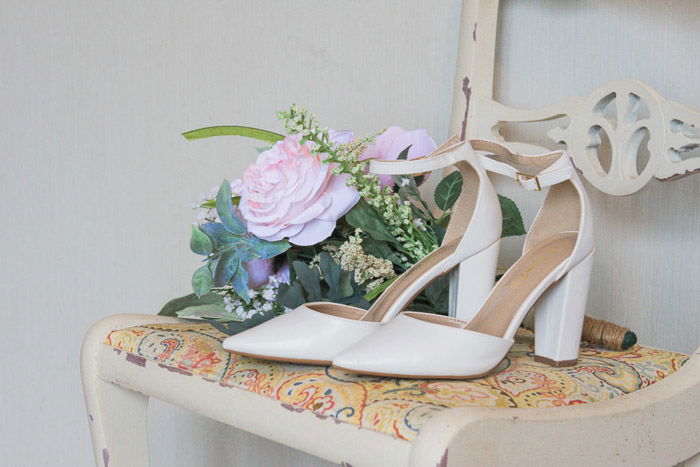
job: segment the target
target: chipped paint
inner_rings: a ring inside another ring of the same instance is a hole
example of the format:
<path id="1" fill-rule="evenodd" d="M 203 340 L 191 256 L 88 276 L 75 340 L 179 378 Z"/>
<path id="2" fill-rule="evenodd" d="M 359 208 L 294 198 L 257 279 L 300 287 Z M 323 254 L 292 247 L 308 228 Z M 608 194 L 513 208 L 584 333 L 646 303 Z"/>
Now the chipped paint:
<path id="1" fill-rule="evenodd" d="M 146 358 L 131 353 L 127 353 L 126 357 L 126 361 L 135 364 L 139 366 L 144 367 L 146 366 Z"/>
<path id="2" fill-rule="evenodd" d="M 94 421 L 94 417 L 90 414 L 87 416 L 89 417 L 89 421 L 92 422 Z"/>
<path id="3" fill-rule="evenodd" d="M 348 462 L 344 462 L 344 461 L 340 463 L 341 467 L 353 467 L 351 466 L 353 465 Z"/>
<path id="4" fill-rule="evenodd" d="M 436 465 L 436 467 L 447 467 L 448 454 L 448 450 L 446 449 L 443 455 L 440 460 Z"/>
<path id="5" fill-rule="evenodd" d="M 192 373 L 186 370 L 162 364 L 159 364 L 159 367 L 166 369 L 171 372 L 172 372 L 188 376 L 192 376 Z"/>
<path id="6" fill-rule="evenodd" d="M 472 92 L 469 78 L 465 77 L 462 84 L 462 88 L 465 98 L 466 103 L 465 108 L 464 118 L 462 124 L 461 137 L 460 135 L 461 140 L 465 140 L 466 138 L 467 123 L 470 103 Z"/>
<path id="7" fill-rule="evenodd" d="M 102 451 L 103 462 L 105 467 L 108 467 L 109 465 L 109 452 L 107 448 L 104 448 Z"/>
<path id="8" fill-rule="evenodd" d="M 475 42 L 477 41 L 477 24 L 475 21 L 472 35 L 474 43 Z"/>
<path id="9" fill-rule="evenodd" d="M 113 346 L 113 350 L 118 354 L 121 354 L 122 350 L 118 348 L 114 348 Z"/>
<path id="10" fill-rule="evenodd" d="M 678 173 L 666 178 L 664 178 L 654 177 L 658 180 L 662 182 L 674 181 L 694 174 L 700 173 L 700 168 L 693 170 L 687 170 L 683 173 Z"/>
<path id="11" fill-rule="evenodd" d="M 305 411 L 306 410 L 300 407 L 297 407 L 293 405 L 285 403 L 282 403 L 281 406 L 286 409 L 295 412 L 300 413 Z"/>

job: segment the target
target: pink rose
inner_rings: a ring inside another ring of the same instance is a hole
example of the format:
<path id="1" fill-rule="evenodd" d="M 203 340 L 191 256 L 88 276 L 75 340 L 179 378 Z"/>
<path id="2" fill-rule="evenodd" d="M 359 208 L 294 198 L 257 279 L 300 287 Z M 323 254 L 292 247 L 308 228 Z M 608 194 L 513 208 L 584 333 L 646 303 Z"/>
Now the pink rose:
<path id="1" fill-rule="evenodd" d="M 356 189 L 346 186 L 346 175 L 333 175 L 329 164 L 324 164 L 318 154 L 312 154 L 310 143 L 300 144 L 300 137 L 295 135 L 278 142 L 270 149 L 260 154 L 256 162 L 247 168 L 243 176 L 239 208 L 251 233 L 265 240 L 274 241 L 288 238 L 291 243 L 298 245 L 314 245 L 330 236 L 336 225 L 336 221 L 351 209 L 360 198 Z"/>
<path id="2" fill-rule="evenodd" d="M 385 132 L 378 136 L 373 144 L 369 145 L 360 158 L 361 160 L 370 159 L 375 159 L 396 160 L 402 151 L 411 146 L 406 159 L 411 159 L 428 155 L 436 149 L 436 144 L 424 128 L 411 131 L 407 131 L 400 127 L 396 126 L 388 127 Z M 379 175 L 379 180 L 382 186 L 392 186 L 394 183 L 390 175 Z"/>

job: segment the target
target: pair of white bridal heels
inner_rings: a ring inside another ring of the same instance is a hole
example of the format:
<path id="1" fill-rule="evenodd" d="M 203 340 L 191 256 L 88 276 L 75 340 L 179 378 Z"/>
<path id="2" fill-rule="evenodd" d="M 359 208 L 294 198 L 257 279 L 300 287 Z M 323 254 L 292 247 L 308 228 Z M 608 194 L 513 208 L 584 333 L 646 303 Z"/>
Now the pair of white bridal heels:
<path id="1" fill-rule="evenodd" d="M 562 151 L 532 156 L 515 154 L 500 144 L 482 140 L 459 142 L 455 137 L 424 158 L 404 161 L 371 160 L 370 171 L 379 174 L 415 174 L 454 165 L 463 176 L 463 187 L 441 246 L 409 269 L 390 285 L 368 310 L 327 302 L 308 303 L 262 324 L 225 340 L 224 349 L 237 354 L 270 360 L 326 365 L 356 373 L 397 377 L 466 378 L 481 376 L 496 368 L 512 346 L 515 333 L 530 308 L 539 300 L 535 318 L 535 352 L 537 360 L 555 366 L 574 365 L 577 359 L 593 254 L 592 220 L 587 196 L 568 155 Z M 502 223 L 500 204 L 486 171 L 513 177 L 526 191 L 552 187 L 528 234 L 521 257 L 494 286 Z M 403 311 L 404 307 L 434 280 L 454 269 L 453 284 L 454 305 L 464 320 L 427 313 Z M 488 153 L 480 156 L 474 150 Z"/>

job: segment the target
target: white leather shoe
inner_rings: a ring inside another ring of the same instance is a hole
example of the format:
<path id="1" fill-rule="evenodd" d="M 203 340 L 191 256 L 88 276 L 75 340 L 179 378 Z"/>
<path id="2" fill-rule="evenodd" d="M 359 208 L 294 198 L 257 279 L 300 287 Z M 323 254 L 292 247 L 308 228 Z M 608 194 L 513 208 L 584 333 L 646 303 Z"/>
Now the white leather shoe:
<path id="1" fill-rule="evenodd" d="M 459 270 L 459 289 L 456 295 L 457 307 L 466 312 L 470 310 L 476 311 L 493 286 L 502 224 L 500 205 L 494 189 L 478 157 L 468 142 L 460 142 L 454 137 L 424 158 L 401 161 L 371 160 L 370 171 L 379 174 L 413 174 L 427 172 L 453 165 L 462 173 L 463 187 L 455 206 L 442 245 L 398 277 L 382 294 L 367 311 L 352 307 L 330 303 L 313 303 L 305 305 L 253 328 L 227 338 L 222 346 L 230 352 L 266 359 L 303 363 L 330 364 L 333 358 L 345 348 L 371 334 L 393 318 L 435 279 L 455 269 Z"/>
<path id="2" fill-rule="evenodd" d="M 403 313 L 364 339 L 347 348 L 332 360 L 334 367 L 358 373 L 397 377 L 466 378 L 481 376 L 493 370 L 506 355 L 512 344 L 516 332 L 528 311 L 537 301 L 535 324 L 535 351 L 537 360 L 555 366 L 571 366 L 577 361 L 593 255 L 593 239 L 592 218 L 587 196 L 569 157 L 562 151 L 536 156 L 515 155 L 497 143 L 479 140 L 471 142 L 475 149 L 496 153 L 482 158 L 483 166 L 488 170 L 515 178 L 525 190 L 538 190 L 551 185 L 549 193 L 528 234 L 522 256 L 500 279 L 476 314 L 469 322 L 432 314 L 409 312 Z M 511 164 L 533 167 L 539 172 L 533 176 L 521 172 Z"/>

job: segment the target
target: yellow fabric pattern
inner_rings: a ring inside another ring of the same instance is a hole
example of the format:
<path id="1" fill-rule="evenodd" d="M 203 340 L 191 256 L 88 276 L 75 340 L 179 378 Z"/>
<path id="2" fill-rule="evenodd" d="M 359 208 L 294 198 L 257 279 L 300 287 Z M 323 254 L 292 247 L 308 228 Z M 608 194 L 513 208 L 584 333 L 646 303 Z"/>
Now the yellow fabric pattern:
<path id="1" fill-rule="evenodd" d="M 676 371 L 689 357 L 680 353 L 637 346 L 627 351 L 618 352 L 587 346 L 581 348 L 578 365 L 566 368 L 554 368 L 533 361 L 533 335 L 521 330 L 513 347 L 496 372 L 486 377 L 464 381 L 402 379 L 361 376 L 323 367 L 265 361 L 233 355 L 223 350 L 221 343 L 226 336 L 207 323 L 179 323 L 147 325 L 112 331 L 107 340 L 107 344 L 127 352 L 127 357 L 145 359 L 182 373 L 197 375 L 230 387 L 254 392 L 289 405 L 407 440 L 414 439 L 422 426 L 434 413 L 450 408 L 472 406 L 489 407 L 546 408 L 588 403 L 617 397 L 646 387 Z"/>

